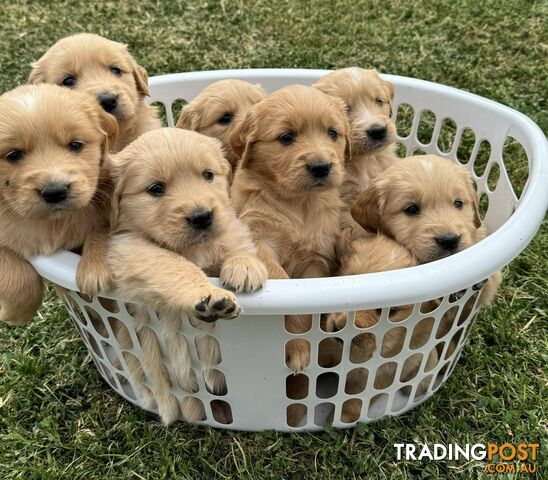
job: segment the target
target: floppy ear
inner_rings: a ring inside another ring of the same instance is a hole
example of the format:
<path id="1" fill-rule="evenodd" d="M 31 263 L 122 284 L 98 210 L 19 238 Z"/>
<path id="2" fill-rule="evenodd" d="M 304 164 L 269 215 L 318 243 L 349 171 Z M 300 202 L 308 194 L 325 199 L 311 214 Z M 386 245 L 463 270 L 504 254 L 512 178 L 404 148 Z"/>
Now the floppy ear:
<path id="1" fill-rule="evenodd" d="M 341 261 L 346 257 L 355 253 L 355 249 L 352 243 L 353 226 L 348 226 L 341 229 L 335 247 L 336 254 L 337 258 Z"/>
<path id="2" fill-rule="evenodd" d="M 32 69 L 28 79 L 28 83 L 31 84 L 46 83 L 45 68 L 45 63 L 42 57 L 31 65 Z"/>
<path id="3" fill-rule="evenodd" d="M 474 211 L 474 225 L 477 229 L 481 227 L 482 225 L 482 221 L 479 212 L 479 208 L 478 195 L 473 186 L 472 185 L 471 181 L 470 180 L 469 187 L 471 201 Z"/>
<path id="4" fill-rule="evenodd" d="M 141 66 L 132 58 L 132 62 L 133 76 L 136 84 L 137 90 L 140 95 L 144 97 L 149 95 L 148 82 L 148 76 L 147 72 L 145 68 Z"/>
<path id="5" fill-rule="evenodd" d="M 128 161 L 124 154 L 122 154 L 108 156 L 108 169 L 109 169 L 113 184 L 113 190 L 110 207 L 110 221 L 111 231 L 115 232 L 119 230 L 121 226 L 120 223 L 120 205 L 121 197 L 125 186 L 126 170 Z"/>
<path id="6" fill-rule="evenodd" d="M 391 117 L 392 115 L 392 109 L 395 92 L 395 88 L 393 84 L 392 83 L 385 80 L 382 80 L 384 87 L 384 88 L 389 99 L 390 115 Z"/>
<path id="7" fill-rule="evenodd" d="M 178 128 L 196 131 L 200 125 L 201 115 L 188 103 L 182 110 L 176 125 L 177 129 Z"/>
<path id="8" fill-rule="evenodd" d="M 373 183 L 366 191 L 361 194 L 351 208 L 351 214 L 355 221 L 365 229 L 371 232 L 378 232 L 382 230 L 381 217 L 381 211 L 380 198 L 381 194 L 379 188 Z"/>
<path id="9" fill-rule="evenodd" d="M 255 120 L 252 111 L 248 111 L 244 119 L 231 134 L 228 140 L 228 146 L 240 161 L 238 162 L 239 168 L 245 168 L 249 163 L 251 159 L 251 151 L 253 144 L 256 140 L 256 135 Z"/>
<path id="10" fill-rule="evenodd" d="M 345 148 L 345 162 L 350 162 L 352 154 L 351 143 L 350 137 L 347 133 L 347 135 L 345 135 L 345 143 L 346 141 Z"/>
<path id="11" fill-rule="evenodd" d="M 105 135 L 104 154 L 112 151 L 116 142 L 119 130 L 118 123 L 116 119 L 113 115 L 107 113 L 101 108 L 98 109 L 101 128 Z"/>

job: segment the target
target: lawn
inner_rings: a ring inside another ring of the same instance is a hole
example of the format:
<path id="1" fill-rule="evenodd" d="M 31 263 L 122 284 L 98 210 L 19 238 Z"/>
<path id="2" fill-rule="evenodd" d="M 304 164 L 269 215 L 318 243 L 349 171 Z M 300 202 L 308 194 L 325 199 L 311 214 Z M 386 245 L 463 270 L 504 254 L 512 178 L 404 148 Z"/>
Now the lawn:
<path id="1" fill-rule="evenodd" d="M 315 434 L 239 433 L 194 427 L 181 423 L 165 429 L 155 418 L 120 399 L 101 379 L 61 304 L 50 292 L 46 303 L 31 325 L 20 329 L 0 325 L 0 479 L 77 479 L 244 478 L 305 478 L 454 479 L 489 478 L 475 462 L 396 462 L 394 443 L 500 443 L 507 440 L 518 443 L 547 441 L 547 284 L 548 230 L 545 225 L 528 248 L 504 271 L 505 279 L 494 306 L 481 312 L 455 372 L 438 394 L 410 414 L 349 430 Z M 138 2 L 14 1 L 0 0 L 0 91 L 8 90 L 26 81 L 32 60 L 37 59 L 54 40 L 72 33 L 89 30 L 126 43 L 151 76 L 173 72 L 227 68 L 273 67 L 332 68 L 354 65 L 373 67 L 384 72 L 427 79 L 471 91 L 522 111 L 548 131 L 546 72 L 548 3 L 540 1 L 432 2 L 413 0 L 388 2 L 340 1 L 172 1 L 142 0 Z M 546 469 L 548 448 L 540 455 Z"/>

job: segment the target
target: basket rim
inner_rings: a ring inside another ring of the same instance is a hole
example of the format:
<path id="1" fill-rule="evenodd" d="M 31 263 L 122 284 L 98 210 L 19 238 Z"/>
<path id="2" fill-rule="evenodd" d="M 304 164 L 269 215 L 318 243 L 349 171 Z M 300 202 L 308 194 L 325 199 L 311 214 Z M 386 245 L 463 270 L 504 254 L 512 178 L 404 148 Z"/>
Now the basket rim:
<path id="1" fill-rule="evenodd" d="M 548 143 L 541 129 L 527 116 L 509 107 L 477 95 L 445 85 L 408 77 L 385 74 L 381 75 L 398 87 L 431 91 L 459 97 L 463 100 L 508 118 L 522 130 L 530 143 L 529 176 L 514 213 L 494 232 L 477 244 L 452 256 L 431 263 L 405 269 L 359 275 L 308 279 L 269 280 L 263 289 L 252 294 L 237 294 L 246 315 L 257 314 L 320 313 L 341 310 L 350 310 L 397 305 L 411 304 L 438 297 L 461 290 L 481 281 L 513 260 L 527 245 L 534 236 L 542 222 L 548 206 Z M 218 70 L 168 74 L 149 78 L 149 87 L 159 88 L 183 81 L 214 81 L 226 78 L 237 78 L 247 80 L 263 78 L 290 79 L 297 77 L 312 82 L 330 71 L 311 69 L 243 69 L 239 70 Z M 70 252 L 61 251 L 47 257 L 37 257 L 30 262 L 42 277 L 67 289 L 78 291 L 75 279 L 76 270 L 80 257 Z M 220 286 L 219 279 L 211 278 L 213 284 Z"/>

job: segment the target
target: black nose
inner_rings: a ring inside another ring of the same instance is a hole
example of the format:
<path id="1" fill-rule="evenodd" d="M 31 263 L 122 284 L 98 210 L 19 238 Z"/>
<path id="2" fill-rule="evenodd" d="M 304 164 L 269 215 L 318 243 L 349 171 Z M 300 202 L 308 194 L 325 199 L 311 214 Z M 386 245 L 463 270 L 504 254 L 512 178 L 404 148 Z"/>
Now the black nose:
<path id="1" fill-rule="evenodd" d="M 453 251 L 458 247 L 460 239 L 459 235 L 453 234 L 442 235 L 436 238 L 436 242 L 444 249 L 449 251 Z"/>
<path id="2" fill-rule="evenodd" d="M 212 211 L 208 209 L 204 208 L 199 208 L 194 210 L 190 215 L 186 217 L 187 222 L 195 228 L 198 229 L 205 229 L 209 228 L 213 224 L 213 220 L 214 216 Z"/>
<path id="3" fill-rule="evenodd" d="M 69 184 L 53 183 L 47 183 L 40 191 L 40 195 L 45 202 L 52 204 L 56 204 L 61 202 L 67 199 L 69 191 Z"/>
<path id="4" fill-rule="evenodd" d="M 314 160 L 307 164 L 307 167 L 312 176 L 316 178 L 324 178 L 330 174 L 332 164 L 326 160 L 318 159 Z"/>
<path id="5" fill-rule="evenodd" d="M 117 106 L 117 96 L 111 93 L 105 92 L 98 95 L 97 98 L 103 109 L 107 112 L 112 112 Z"/>
<path id="6" fill-rule="evenodd" d="M 368 137 L 374 140 L 378 141 L 382 140 L 386 137 L 387 131 L 385 126 L 379 124 L 375 124 L 366 130 L 366 132 Z"/>

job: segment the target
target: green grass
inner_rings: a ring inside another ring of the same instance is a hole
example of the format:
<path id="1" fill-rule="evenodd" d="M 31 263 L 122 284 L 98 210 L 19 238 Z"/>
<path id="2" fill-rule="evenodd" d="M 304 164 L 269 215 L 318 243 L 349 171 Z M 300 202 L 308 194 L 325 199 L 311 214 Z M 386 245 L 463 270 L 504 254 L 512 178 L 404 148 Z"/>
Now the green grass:
<path id="1" fill-rule="evenodd" d="M 406 415 L 348 431 L 330 431 L 318 434 L 234 433 L 178 424 L 166 429 L 153 417 L 121 400 L 101 380 L 59 301 L 50 294 L 37 319 L 25 329 L 0 326 L 0 479 L 15 479 L 238 478 L 305 478 L 454 479 L 487 478 L 479 464 L 462 462 L 418 463 L 395 462 L 394 443 L 413 442 L 475 443 L 508 441 L 527 442 L 547 440 L 547 350 L 546 319 L 548 230 L 545 225 L 528 249 L 509 266 L 495 306 L 481 313 L 457 368 L 440 392 L 418 409 Z M 309 2 L 257 1 L 192 2 L 144 0 L 138 2 L 2 1 L 0 8 L 0 90 L 7 91 L 26 80 L 31 62 L 58 38 L 79 31 L 93 31 L 126 43 L 151 74 L 223 68 L 272 67 L 332 68 L 358 64 L 387 72 L 432 80 L 477 93 L 521 110 L 547 131 L 546 32 L 547 3 L 538 1 L 426 2 L 415 0 L 384 2 L 340 1 Z"/>

